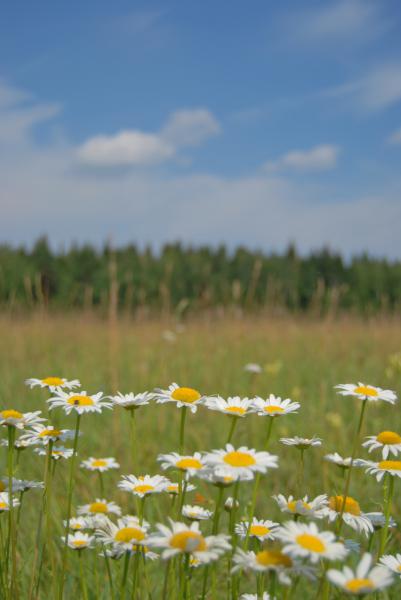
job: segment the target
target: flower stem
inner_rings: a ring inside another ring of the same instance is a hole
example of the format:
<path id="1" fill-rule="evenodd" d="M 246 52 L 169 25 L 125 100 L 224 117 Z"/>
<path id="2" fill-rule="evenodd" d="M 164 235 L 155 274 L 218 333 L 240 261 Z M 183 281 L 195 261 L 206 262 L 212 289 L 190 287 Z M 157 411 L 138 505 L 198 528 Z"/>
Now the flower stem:
<path id="1" fill-rule="evenodd" d="M 179 452 L 181 455 L 184 453 L 185 423 L 186 419 L 187 407 L 183 407 L 181 410 L 180 430 L 179 445 Z"/>
<path id="2" fill-rule="evenodd" d="M 216 502 L 214 515 L 212 527 L 212 535 L 216 535 L 218 531 L 218 528 L 221 511 L 222 503 L 224 495 L 224 487 L 220 485 Z M 209 571 L 209 565 L 206 565 L 203 579 L 202 594 L 201 599 L 204 600 L 206 595 Z"/>
<path id="3" fill-rule="evenodd" d="M 114 600 L 115 596 L 114 597 L 114 592 L 112 576 L 111 571 L 109 558 L 106 551 L 104 544 L 102 544 L 102 548 L 105 560 L 107 573 L 109 582 L 111 600 Z"/>
<path id="4" fill-rule="evenodd" d="M 88 596 L 86 582 L 83 567 L 83 560 L 82 556 L 83 552 L 82 550 L 78 550 L 79 560 L 79 565 L 80 579 L 82 596 L 84 600 L 88 600 Z"/>
<path id="5" fill-rule="evenodd" d="M 8 426 L 8 477 L 9 511 L 9 534 L 8 555 L 9 557 L 10 543 L 11 540 L 11 572 L 10 591 L 10 595 L 13 600 L 18 597 L 17 575 L 16 552 L 16 533 L 14 516 L 13 497 L 13 455 L 15 436 L 15 430 L 13 426 Z"/>
<path id="6" fill-rule="evenodd" d="M 130 411 L 131 434 L 131 436 L 132 468 L 131 472 L 135 473 L 135 470 L 137 466 L 137 445 L 136 422 L 136 408 L 132 408 Z"/>
<path id="7" fill-rule="evenodd" d="M 120 591 L 120 600 L 125 600 L 125 594 L 127 579 L 129 562 L 130 558 L 130 552 L 126 550 L 124 561 L 123 571 L 121 584 Z"/>
<path id="8" fill-rule="evenodd" d="M 231 422 L 228 435 L 227 442 L 228 443 L 230 443 L 232 439 L 238 421 L 238 417 L 234 416 L 231 417 Z"/>
<path id="9" fill-rule="evenodd" d="M 385 499 L 385 524 L 381 532 L 380 546 L 379 551 L 378 557 L 379 559 L 382 555 L 384 553 L 387 541 L 391 510 L 392 501 L 394 488 L 394 477 L 389 474 L 386 475 L 388 481 L 388 490 L 387 495 Z"/>
<path id="10" fill-rule="evenodd" d="M 104 483 L 102 473 L 101 471 L 98 471 L 99 482 L 100 492 L 100 497 L 103 498 L 104 498 Z"/>

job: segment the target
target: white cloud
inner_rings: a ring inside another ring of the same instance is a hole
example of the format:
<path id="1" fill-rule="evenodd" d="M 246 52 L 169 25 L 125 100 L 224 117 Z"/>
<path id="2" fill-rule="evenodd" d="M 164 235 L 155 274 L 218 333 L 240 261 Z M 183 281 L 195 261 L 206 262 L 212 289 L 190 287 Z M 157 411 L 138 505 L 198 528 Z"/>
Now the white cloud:
<path id="1" fill-rule="evenodd" d="M 221 126 L 211 112 L 203 108 L 197 109 L 187 109 L 179 110 L 173 113 L 168 120 L 161 133 L 162 137 L 177 146 L 195 146 L 216 135 L 221 132 Z"/>
<path id="2" fill-rule="evenodd" d="M 331 169 L 336 166 L 339 150 L 337 146 L 327 144 L 315 146 L 309 150 L 293 150 L 285 154 L 274 161 L 269 161 L 264 165 L 264 169 L 269 172 L 284 170 L 305 171 L 319 171 Z"/>
<path id="3" fill-rule="evenodd" d="M 401 144 L 401 128 L 391 134 L 387 141 L 391 144 Z"/>

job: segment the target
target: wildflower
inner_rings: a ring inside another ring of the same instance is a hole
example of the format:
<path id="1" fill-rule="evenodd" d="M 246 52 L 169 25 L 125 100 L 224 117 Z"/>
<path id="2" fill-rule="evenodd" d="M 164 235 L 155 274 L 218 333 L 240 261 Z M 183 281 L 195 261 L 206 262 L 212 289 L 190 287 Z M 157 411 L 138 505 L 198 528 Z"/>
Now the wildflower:
<path id="1" fill-rule="evenodd" d="M 236 511 L 239 508 L 240 504 L 238 500 L 236 500 L 232 497 L 227 497 L 224 503 L 224 509 L 226 512 L 230 512 L 235 508 Z"/>
<path id="2" fill-rule="evenodd" d="M 44 487 L 44 482 L 39 482 L 27 480 L 23 480 L 17 479 L 13 477 L 12 480 L 12 492 L 15 493 L 25 492 L 31 489 L 39 489 Z M 4 491 L 8 489 L 9 483 L 8 477 L 2 477 L 0 481 L 0 491 Z"/>
<path id="3" fill-rule="evenodd" d="M 317 446 L 321 446 L 322 442 L 320 438 L 315 437 L 309 438 L 304 438 L 297 436 L 293 438 L 280 438 L 280 442 L 285 445 L 294 446 L 300 450 L 305 450 L 311 447 Z"/>
<path id="4" fill-rule="evenodd" d="M 0 412 L 0 425 L 3 425 L 17 428 L 18 429 L 23 429 L 28 426 L 31 426 L 46 419 L 39 417 L 41 411 L 22 413 L 14 409 L 5 409 Z"/>
<path id="5" fill-rule="evenodd" d="M 343 510 L 344 500 L 344 496 L 338 495 L 329 498 L 329 502 L 328 507 L 324 509 L 324 515 L 331 522 L 339 518 L 342 512 L 342 520 L 348 525 L 355 530 L 362 533 L 368 534 L 373 532 L 373 526 L 369 518 L 362 512 L 359 504 L 355 499 L 350 496 L 346 497 L 345 505 Z"/>
<path id="6" fill-rule="evenodd" d="M 174 468 L 184 472 L 189 477 L 194 475 L 199 470 L 203 469 L 205 465 L 199 452 L 197 452 L 192 455 L 182 455 L 174 452 L 169 454 L 160 454 L 157 459 L 161 464 L 162 469 Z"/>
<path id="7" fill-rule="evenodd" d="M 401 579 L 401 554 L 399 553 L 394 556 L 392 555 L 383 555 L 380 559 L 379 564 L 393 572 L 397 574 Z"/>
<path id="8" fill-rule="evenodd" d="M 149 405 L 150 400 L 155 396 L 146 391 L 141 393 L 135 394 L 133 393 L 123 394 L 119 392 L 117 395 L 109 397 L 115 405 L 123 408 L 129 410 L 133 410 L 138 408 L 142 406 Z"/>
<path id="9" fill-rule="evenodd" d="M 118 483 L 118 487 L 123 490 L 130 492 L 142 498 L 146 495 L 164 492 L 169 482 L 167 478 L 159 475 L 152 476 L 148 475 L 137 477 L 133 475 L 129 475 L 127 476 L 123 476 L 122 480 Z"/>
<path id="10" fill-rule="evenodd" d="M 350 467 L 351 463 L 351 457 L 347 457 L 343 458 L 341 455 L 336 452 L 323 456 L 325 460 L 334 464 L 343 469 L 347 469 Z M 354 464 L 355 466 L 355 461 Z"/>
<path id="11" fill-rule="evenodd" d="M 299 402 L 293 402 L 288 398 L 283 400 L 279 397 L 272 394 L 266 399 L 257 396 L 252 401 L 255 412 L 260 416 L 264 416 L 277 417 L 292 413 L 296 413 L 300 407 Z"/>
<path id="12" fill-rule="evenodd" d="M 109 458 L 95 458 L 91 457 L 91 458 L 85 460 L 81 462 L 81 467 L 92 471 L 103 472 L 112 469 L 117 469 L 121 466 L 117 463 L 115 459 L 111 457 Z"/>
<path id="13" fill-rule="evenodd" d="M 309 518 L 315 518 L 319 519 L 325 517 L 325 510 L 328 504 L 328 498 L 325 494 L 317 496 L 313 500 L 309 500 L 307 495 L 300 499 L 296 499 L 291 495 L 286 499 L 284 495 L 280 494 L 273 497 L 282 512 Z"/>
<path id="14" fill-rule="evenodd" d="M 42 444 L 47 445 L 50 441 L 55 442 L 61 441 L 64 442 L 74 438 L 75 432 L 72 430 L 55 428 L 54 426 L 50 425 L 37 424 L 32 426 L 32 430 L 21 436 L 19 440 L 25 440 L 29 445 L 38 444 Z"/>
<path id="15" fill-rule="evenodd" d="M 313 563 L 317 563 L 320 559 L 335 560 L 341 560 L 347 555 L 347 551 L 344 545 L 336 540 L 335 534 L 330 531 L 319 531 L 315 523 L 298 523 L 291 521 L 286 523 L 277 530 L 276 535 L 283 543 L 283 552 L 294 557 L 307 558 Z"/>
<path id="16" fill-rule="evenodd" d="M 370 513 L 365 513 L 365 515 L 371 522 L 375 530 L 379 530 L 383 528 L 385 525 L 386 519 L 384 514 L 380 512 L 368 512 Z M 393 528 L 397 526 L 397 524 L 395 520 L 390 516 L 389 521 L 389 527 Z"/>
<path id="17" fill-rule="evenodd" d="M 19 438 L 15 439 L 14 442 L 13 446 L 15 450 L 20 451 L 24 450 L 32 445 L 24 439 Z M 1 440 L 0 441 L 0 445 L 1 445 L 8 448 L 9 444 L 7 439 L 3 439 Z"/>
<path id="18" fill-rule="evenodd" d="M 120 507 L 114 502 L 109 502 L 104 499 L 96 499 L 96 501 L 92 503 L 84 505 L 78 507 L 78 515 L 95 515 L 102 514 L 100 515 L 113 514 L 120 515 L 121 511 Z"/>
<path id="19" fill-rule="evenodd" d="M 90 548 L 93 546 L 95 540 L 94 536 L 91 536 L 85 533 L 80 532 L 76 532 L 73 534 L 67 534 L 67 544 L 71 549 L 81 551 L 85 549 Z M 66 536 L 60 536 L 64 544 L 66 543 Z"/>
<path id="20" fill-rule="evenodd" d="M 38 386 L 42 388 L 46 388 L 52 392 L 56 391 L 58 388 L 61 389 L 65 388 L 71 390 L 77 387 L 81 386 L 79 379 L 69 380 L 55 376 L 51 376 L 42 379 L 32 378 L 25 380 L 25 384 L 31 388 Z"/>
<path id="21" fill-rule="evenodd" d="M 235 483 L 238 479 L 241 481 L 248 481 L 252 480 L 254 476 L 253 472 L 242 472 L 239 474 L 236 469 L 228 466 L 222 466 L 218 465 L 210 466 L 209 465 L 195 473 L 199 478 L 218 487 L 227 487 Z"/>
<path id="22" fill-rule="evenodd" d="M 240 600 L 259 600 L 257 594 L 249 594 L 245 593 L 240 596 Z M 263 600 L 274 600 L 267 592 L 263 592 L 263 594 L 261 598 Z"/>
<path id="23" fill-rule="evenodd" d="M 381 566 L 376 566 L 371 569 L 372 557 L 368 552 L 362 556 L 361 560 L 356 568 L 355 572 L 348 567 L 344 567 L 342 571 L 331 569 L 327 571 L 327 578 L 335 585 L 339 587 L 345 592 L 349 594 L 362 596 L 388 587 L 392 582 L 392 576 L 388 569 Z"/>
<path id="24" fill-rule="evenodd" d="M 205 406 L 211 410 L 217 411 L 234 417 L 244 417 L 253 412 L 252 400 L 248 398 L 242 398 L 238 396 L 229 397 L 226 399 L 218 396 L 216 397 L 208 397 L 205 401 Z"/>
<path id="25" fill-rule="evenodd" d="M 89 520 L 83 517 L 72 517 L 69 522 L 69 528 L 74 531 L 78 531 L 84 529 L 88 529 L 92 528 Z M 67 520 L 63 521 L 64 527 L 68 526 L 67 525 Z"/>
<path id="26" fill-rule="evenodd" d="M 335 388 L 339 390 L 339 394 L 346 396 L 354 396 L 363 401 L 367 401 L 376 402 L 380 400 L 394 404 L 397 400 L 396 393 L 390 390 L 386 390 L 359 382 L 358 384 L 344 384 L 336 385 Z"/>
<path id="27" fill-rule="evenodd" d="M 157 532 L 150 537 L 149 542 L 149 546 L 159 547 L 163 549 L 161 555 L 163 559 L 168 559 L 180 554 L 189 554 L 203 564 L 209 563 L 218 559 L 220 555 L 231 548 L 228 536 L 222 534 L 204 537 L 199 528 L 199 522 L 194 522 L 189 526 L 179 522 L 175 522 L 170 519 L 170 527 L 160 524 L 157 525 Z"/>
<path id="28" fill-rule="evenodd" d="M 157 403 L 175 402 L 177 407 L 180 408 L 186 407 L 190 409 L 194 414 L 197 410 L 197 405 L 205 400 L 205 396 L 203 396 L 195 389 L 187 387 L 181 387 L 174 383 L 169 386 L 168 390 L 157 388 L 155 391 L 154 397 L 156 398 Z"/>
<path id="29" fill-rule="evenodd" d="M 383 478 L 386 473 L 392 476 L 401 477 L 401 460 L 383 460 L 379 462 L 368 461 L 360 459 L 358 461 L 358 466 L 366 467 L 366 472 L 375 476 L 379 483 Z"/>
<path id="30" fill-rule="evenodd" d="M 10 504 L 9 493 L 7 492 L 1 492 L 0 495 L 0 512 L 8 511 L 10 508 Z M 20 502 L 18 499 L 14 498 L 12 500 L 12 506 L 15 507 L 19 506 Z"/>
<path id="31" fill-rule="evenodd" d="M 48 400 L 47 401 L 50 405 L 50 410 L 56 407 L 62 407 L 67 415 L 74 411 L 81 415 L 85 413 L 94 412 L 101 413 L 103 408 L 112 408 L 112 402 L 108 401 L 101 391 L 93 395 L 88 395 L 86 391 L 79 392 L 64 392 L 61 390 L 56 390 L 56 395 Z"/>
<path id="32" fill-rule="evenodd" d="M 131 516 L 125 516 L 117 520 L 117 525 L 113 523 L 110 519 L 106 518 L 96 531 L 96 536 L 103 544 L 112 544 L 123 551 L 132 550 L 133 546 L 142 546 L 148 542 L 147 533 L 150 525 L 144 520 L 141 524 L 137 517 Z"/>
<path id="33" fill-rule="evenodd" d="M 398 433 L 391 431 L 384 431 L 375 436 L 368 436 L 367 441 L 362 444 L 362 446 L 368 448 L 369 453 L 370 452 L 376 449 L 381 449 L 383 458 L 385 461 L 388 457 L 390 453 L 396 456 L 401 452 L 401 437 Z"/>
<path id="34" fill-rule="evenodd" d="M 172 482 L 168 480 L 167 481 L 164 491 L 172 495 L 178 495 L 180 490 L 180 486 L 179 483 L 173 482 Z M 195 486 L 189 483 L 186 483 L 186 492 L 190 492 L 196 489 Z"/>
<path id="35" fill-rule="evenodd" d="M 279 550 L 273 550 L 265 549 L 256 553 L 252 551 L 245 551 L 239 548 L 238 547 L 233 558 L 235 565 L 232 571 L 233 573 L 241 569 L 262 572 L 273 571 L 279 573 L 293 566 L 293 562 L 290 557 Z"/>
<path id="36" fill-rule="evenodd" d="M 277 531 L 279 524 L 269 520 L 259 520 L 254 517 L 251 524 L 248 522 L 243 521 L 235 525 L 235 532 L 238 536 L 242 538 L 246 538 L 247 536 L 256 538 L 260 541 L 264 541 L 270 539 L 275 539 L 275 535 Z"/>
<path id="37" fill-rule="evenodd" d="M 68 459 L 72 457 L 73 453 L 73 449 L 63 447 L 62 445 L 58 447 L 53 447 L 51 457 L 53 460 Z M 39 447 L 34 449 L 34 453 L 35 452 L 40 455 L 45 456 L 47 455 L 47 450 L 43 447 Z"/>
<path id="38" fill-rule="evenodd" d="M 226 444 L 225 449 L 217 450 L 207 453 L 204 457 L 204 462 L 209 466 L 219 466 L 230 467 L 235 474 L 236 472 L 238 479 L 243 476 L 247 477 L 255 472 L 266 473 L 269 468 L 277 468 L 278 457 L 271 454 L 265 451 L 261 452 L 243 446 L 236 449 L 230 444 Z"/>
<path id="39" fill-rule="evenodd" d="M 187 518 L 193 521 L 208 520 L 212 516 L 212 512 L 200 506 L 184 505 L 182 509 L 182 515 Z"/>
<path id="40" fill-rule="evenodd" d="M 255 374 L 259 374 L 263 372 L 263 370 L 262 366 L 257 363 L 247 363 L 244 367 L 244 371 Z"/>

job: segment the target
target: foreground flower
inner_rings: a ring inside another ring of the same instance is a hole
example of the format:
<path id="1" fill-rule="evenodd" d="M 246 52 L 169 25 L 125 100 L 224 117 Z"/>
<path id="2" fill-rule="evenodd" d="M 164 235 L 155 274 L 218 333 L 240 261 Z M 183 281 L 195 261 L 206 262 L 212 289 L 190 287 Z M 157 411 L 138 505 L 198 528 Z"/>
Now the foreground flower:
<path id="1" fill-rule="evenodd" d="M 386 390 L 359 382 L 358 384 L 340 384 L 335 386 L 339 394 L 346 396 L 354 396 L 363 401 L 377 401 L 382 400 L 394 404 L 397 400 L 396 393 L 390 390 Z"/>
<path id="2" fill-rule="evenodd" d="M 118 487 L 123 490 L 130 492 L 142 498 L 146 495 L 164 492 L 169 482 L 167 478 L 159 475 L 152 476 L 148 475 L 137 477 L 133 475 L 129 475 L 127 476 L 123 476 L 122 480 L 118 483 Z"/>
<path id="3" fill-rule="evenodd" d="M 218 487 L 227 487 L 235 483 L 238 479 L 242 481 L 249 481 L 253 479 L 254 475 L 251 471 L 248 473 L 243 472 L 239 474 L 236 469 L 228 466 L 212 465 L 214 466 L 209 465 L 195 473 L 197 477 L 208 482 Z"/>
<path id="4" fill-rule="evenodd" d="M 71 390 L 77 387 L 81 386 L 79 379 L 69 380 L 55 376 L 50 376 L 45 378 L 41 379 L 34 378 L 26 379 L 25 384 L 31 388 L 38 386 L 42 388 L 46 388 L 53 392 L 60 388 L 60 389 L 65 388 Z"/>
<path id="5" fill-rule="evenodd" d="M 120 507 L 114 502 L 109 502 L 104 499 L 96 499 L 96 501 L 92 503 L 84 505 L 79 506 L 77 511 L 79 515 L 102 515 L 113 514 L 120 515 L 121 511 Z"/>
<path id="6" fill-rule="evenodd" d="M 305 450 L 311 447 L 317 446 L 321 446 L 322 442 L 320 438 L 315 437 L 309 438 L 305 438 L 296 436 L 293 438 L 280 438 L 280 442 L 285 445 L 294 446 L 300 450 Z"/>
<path id="7" fill-rule="evenodd" d="M 331 569 L 327 571 L 327 578 L 335 585 L 340 588 L 345 592 L 352 595 L 363 595 L 371 593 L 389 586 L 392 582 L 392 576 L 388 569 L 381 566 L 376 566 L 371 569 L 373 557 L 369 554 L 365 552 L 355 571 L 352 570 L 348 567 L 344 567 L 342 571 Z"/>
<path id="8" fill-rule="evenodd" d="M 331 522 L 339 518 L 342 511 L 342 520 L 348 525 L 355 530 L 362 533 L 368 534 L 373 532 L 373 526 L 369 518 L 361 511 L 359 503 L 355 499 L 350 496 L 346 497 L 345 505 L 343 510 L 344 500 L 344 496 L 340 495 L 336 496 L 330 497 L 328 507 L 324 511 L 324 516 L 328 518 L 330 522 Z"/>
<path id="9" fill-rule="evenodd" d="M 73 430 L 59 429 L 51 425 L 37 424 L 32 426 L 32 430 L 26 433 L 20 437 L 21 440 L 25 440 L 29 445 L 40 444 L 47 445 L 50 441 L 54 443 L 60 441 L 64 442 L 74 438 L 75 433 Z"/>
<path id="10" fill-rule="evenodd" d="M 161 464 L 162 469 L 165 470 L 170 468 L 174 468 L 185 472 L 188 477 L 192 476 L 205 467 L 205 465 L 199 452 L 196 452 L 192 455 L 181 455 L 174 452 L 169 454 L 160 454 L 157 459 Z"/>
<path id="11" fill-rule="evenodd" d="M 188 505 L 184 505 L 182 509 L 182 516 L 194 521 L 207 520 L 212 516 L 212 512 L 200 506 L 194 505 L 195 506 Z"/>
<path id="12" fill-rule="evenodd" d="M 351 457 L 343 457 L 339 454 L 336 452 L 330 454 L 326 454 L 324 457 L 325 460 L 334 464 L 343 469 L 347 469 L 350 467 L 351 463 Z M 355 466 L 355 461 L 354 464 Z"/>
<path id="13" fill-rule="evenodd" d="M 174 383 L 169 386 L 169 389 L 164 389 L 156 388 L 154 396 L 156 399 L 157 403 L 175 402 L 178 408 L 187 407 L 194 413 L 197 411 L 197 405 L 205 400 L 205 397 L 203 396 L 195 389 L 187 387 L 181 387 Z"/>
<path id="14" fill-rule="evenodd" d="M 396 456 L 401 452 L 401 437 L 398 433 L 391 431 L 384 431 L 375 436 L 368 436 L 366 441 L 361 446 L 368 448 L 368 451 L 371 452 L 377 449 L 381 449 L 383 458 L 387 459 L 390 453 Z"/>
<path id="15" fill-rule="evenodd" d="M 150 400 L 155 396 L 146 391 L 146 392 L 135 394 L 133 393 L 123 394 L 119 392 L 117 395 L 109 397 L 115 405 L 123 408 L 129 410 L 137 409 L 141 406 L 148 405 Z"/>
<path id="16" fill-rule="evenodd" d="M 14 409 L 5 409 L 0 412 L 0 425 L 3 425 L 17 428 L 18 429 L 23 429 L 28 426 L 31 426 L 40 422 L 44 421 L 46 419 L 39 417 L 41 411 L 22 413 Z"/>
<path id="17" fill-rule="evenodd" d="M 266 549 L 256 553 L 252 551 L 245 551 L 239 548 L 238 547 L 233 558 L 234 564 L 235 564 L 232 570 L 233 573 L 241 569 L 259 572 L 275 571 L 279 573 L 287 569 L 291 569 L 293 566 L 293 562 L 291 558 L 279 550 L 270 550 Z"/>
<path id="18" fill-rule="evenodd" d="M 252 402 L 255 411 L 260 416 L 266 416 L 275 417 L 297 412 L 301 405 L 297 402 L 293 402 L 288 398 L 283 400 L 279 397 L 278 397 L 271 394 L 266 400 L 258 396 L 254 398 Z"/>
<path id="19" fill-rule="evenodd" d="M 322 518 L 326 515 L 324 511 L 328 505 L 328 498 L 326 494 L 320 495 L 309 501 L 307 495 L 302 499 L 295 499 L 291 494 L 287 499 L 284 495 L 280 494 L 272 497 L 277 503 L 281 511 L 285 513 L 289 513 L 293 515 L 297 515 L 309 518 Z"/>
<path id="20" fill-rule="evenodd" d="M 133 516 L 126 516 L 117 520 L 117 525 L 107 518 L 101 524 L 96 531 L 96 537 L 103 543 L 108 544 L 112 544 L 120 549 L 124 551 L 128 550 L 132 550 L 133 546 L 142 546 L 148 542 L 147 535 L 149 525 L 145 520 L 141 524 L 138 518 Z"/>
<path id="21" fill-rule="evenodd" d="M 94 412 L 101 413 L 103 408 L 111 409 L 113 405 L 106 397 L 104 397 L 102 392 L 92 395 L 88 395 L 86 391 L 78 392 L 64 392 L 61 390 L 57 390 L 55 396 L 46 401 L 50 404 L 50 410 L 57 407 L 62 407 L 67 415 L 74 411 L 81 415 L 85 413 Z"/>
<path id="22" fill-rule="evenodd" d="M 10 509 L 10 504 L 9 493 L 7 492 L 3 492 L 1 493 L 0 494 L 0 513 L 5 511 L 9 511 Z M 15 507 L 19 506 L 20 503 L 18 499 L 14 498 L 13 498 L 12 502 L 12 506 Z"/>
<path id="23" fill-rule="evenodd" d="M 204 459 L 205 463 L 209 466 L 222 466 L 231 468 L 238 478 L 247 477 L 255 472 L 266 473 L 269 468 L 277 468 L 278 457 L 271 454 L 265 451 L 259 452 L 253 449 L 249 449 L 245 445 L 236 449 L 230 444 L 227 444 L 224 450 L 216 450 L 205 454 Z"/>
<path id="24" fill-rule="evenodd" d="M 370 513 L 365 513 L 365 515 L 371 522 L 375 530 L 379 530 L 383 528 L 385 526 L 386 520 L 385 515 L 381 512 L 368 512 Z M 395 520 L 390 516 L 389 521 L 389 527 L 393 528 L 397 526 L 397 524 Z"/>
<path id="25" fill-rule="evenodd" d="M 80 551 L 93 546 L 95 541 L 95 537 L 82 532 L 77 532 L 73 534 L 68 534 L 67 539 L 67 544 L 71 549 Z M 66 540 L 65 536 L 61 536 L 61 539 L 65 544 Z"/>
<path id="26" fill-rule="evenodd" d="M 66 448 L 62 446 L 58 447 L 53 447 L 51 457 L 54 460 L 67 459 L 71 458 L 73 454 L 73 450 L 70 448 Z M 47 449 L 39 447 L 33 450 L 39 455 L 46 456 L 47 454 Z"/>
<path id="27" fill-rule="evenodd" d="M 383 555 L 380 559 L 379 564 L 385 567 L 396 574 L 401 578 L 401 554 L 399 553 L 395 555 Z"/>
<path id="28" fill-rule="evenodd" d="M 91 457 L 91 458 L 85 460 L 81 462 L 81 467 L 92 471 L 103 472 L 112 469 L 117 469 L 121 466 L 117 463 L 115 459 L 111 457 L 109 458 L 95 458 Z"/>
<path id="29" fill-rule="evenodd" d="M 211 410 L 216 411 L 236 417 L 244 417 L 253 412 L 252 400 L 248 398 L 242 398 L 238 396 L 229 397 L 226 399 L 218 396 L 216 397 L 210 397 L 205 400 L 205 406 Z"/>
<path id="30" fill-rule="evenodd" d="M 366 472 L 375 476 L 379 483 L 383 478 L 386 473 L 392 476 L 401 477 L 401 460 L 385 460 L 378 462 L 368 461 L 360 459 L 358 462 L 358 466 L 366 468 Z"/>
<path id="31" fill-rule="evenodd" d="M 335 560 L 341 560 L 347 555 L 347 551 L 345 547 L 342 543 L 336 541 L 336 537 L 334 533 L 330 531 L 319 531 L 315 523 L 304 524 L 290 521 L 286 523 L 276 531 L 276 535 L 283 543 L 283 552 L 293 557 L 307 558 L 313 563 L 317 563 L 320 559 Z"/>
<path id="32" fill-rule="evenodd" d="M 170 519 L 170 527 L 160 524 L 157 525 L 157 532 L 150 537 L 149 542 L 149 546 L 164 548 L 161 555 L 163 559 L 168 559 L 180 554 L 189 554 L 204 564 L 217 560 L 225 551 L 230 550 L 229 536 L 221 534 L 217 535 L 204 537 L 199 529 L 199 523 L 195 522 L 188 526 L 179 522 L 175 522 Z"/>
<path id="33" fill-rule="evenodd" d="M 277 531 L 279 524 L 275 522 L 268 520 L 259 520 L 254 517 L 251 524 L 245 521 L 238 523 L 235 527 L 235 532 L 238 536 L 242 538 L 246 538 L 247 536 L 256 538 L 261 541 L 264 541 L 270 539 L 275 539 L 275 535 Z"/>

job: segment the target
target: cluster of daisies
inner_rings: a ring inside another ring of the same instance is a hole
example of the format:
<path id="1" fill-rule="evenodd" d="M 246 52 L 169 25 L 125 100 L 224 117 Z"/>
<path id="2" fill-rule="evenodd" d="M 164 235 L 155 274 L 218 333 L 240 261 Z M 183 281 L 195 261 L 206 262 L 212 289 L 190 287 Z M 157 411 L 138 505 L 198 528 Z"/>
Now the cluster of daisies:
<path id="1" fill-rule="evenodd" d="M 52 477 L 59 459 L 70 459 L 69 488 L 65 491 L 67 507 L 60 544 L 63 553 L 60 598 L 67 573 L 68 548 L 82 557 L 85 550 L 92 549 L 105 561 L 111 598 L 117 589 L 122 600 L 128 592 L 128 580 L 132 579 L 132 598 L 143 585 L 147 596 L 158 582 L 150 583 L 147 571 L 149 562 L 161 559 L 167 561 L 162 588 L 164 598 L 191 598 L 196 579 L 197 597 L 215 599 L 227 594 L 233 599 L 289 598 L 306 583 L 317 597 L 330 598 L 336 588 L 347 594 L 361 596 L 382 590 L 397 583 L 401 577 L 401 554 L 386 554 L 397 525 L 392 515 L 394 483 L 401 475 L 401 436 L 393 431 L 383 431 L 362 440 L 362 429 L 368 403 L 381 401 L 394 404 L 398 401 L 394 392 L 361 383 L 336 386 L 340 395 L 353 396 L 360 400 L 360 415 L 350 456 L 343 457 L 336 452 L 325 455 L 325 460 L 337 466 L 343 474 L 342 488 L 334 495 L 321 494 L 313 498 L 301 495 L 304 452 L 323 446 L 321 438 L 283 437 L 279 441 L 297 451 L 299 459 L 297 495 L 274 494 L 271 501 L 282 518 L 279 522 L 259 515 L 261 478 L 279 467 L 279 458 L 268 451 L 275 419 L 299 412 L 300 403 L 274 396 L 247 398 L 204 395 L 194 389 L 173 384 L 167 389 L 110 396 L 79 391 L 80 381 L 55 377 L 25 381 L 30 388 L 38 386 L 50 392 L 49 409 L 61 408 L 65 413 L 76 417 L 73 429 L 61 429 L 41 416 L 41 411 L 24 413 L 11 409 L 0 410 L 0 424 L 8 428 L 8 438 L 1 441 L 9 451 L 9 473 L 0 482 L 0 511 L 10 512 L 8 546 L 1 549 L 10 561 L 17 543 L 18 523 L 13 512 L 19 511 L 26 491 L 36 488 L 43 488 L 43 514 L 50 507 Z M 80 468 L 98 474 L 99 495 L 88 504 L 72 504 L 75 464 L 81 432 L 81 418 L 88 413 L 97 413 L 116 407 L 124 408 L 132 418 L 132 474 L 122 475 L 116 488 L 132 496 L 135 514 L 124 514 L 121 506 L 105 496 L 105 473 L 121 468 L 115 457 L 91 457 L 81 461 Z M 138 473 L 138 443 L 135 424 L 137 410 L 152 403 L 173 403 L 181 412 L 179 451 L 157 455 L 160 472 L 155 475 Z M 230 417 L 225 447 L 185 454 L 185 419 L 188 411 L 195 413 L 200 405 Z M 367 513 L 350 493 L 352 474 L 359 467 L 383 483 L 383 509 Z M 13 478 L 13 453 L 29 448 L 46 457 L 43 483 Z M 251 414 L 266 418 L 264 450 L 232 444 L 237 422 Z M 197 492 L 197 505 L 186 500 L 200 486 L 202 490 L 211 486 L 215 489 L 213 503 Z M 361 448 L 381 455 L 380 460 L 366 460 L 356 456 Z M 165 497 L 165 502 L 149 506 L 147 499 Z M 249 588 L 253 585 L 255 593 L 243 593 L 244 581 Z M 86 583 L 82 577 L 82 596 L 87 599 Z M 148 514 L 159 515 L 151 525 Z M 265 484 L 262 495 L 267 498 Z"/>

